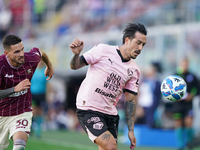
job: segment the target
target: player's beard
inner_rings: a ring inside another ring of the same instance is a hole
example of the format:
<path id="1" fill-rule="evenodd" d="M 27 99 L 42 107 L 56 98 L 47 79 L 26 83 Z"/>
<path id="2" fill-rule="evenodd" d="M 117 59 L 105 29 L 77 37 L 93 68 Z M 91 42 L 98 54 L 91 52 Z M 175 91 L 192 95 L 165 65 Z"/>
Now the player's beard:
<path id="1" fill-rule="evenodd" d="M 134 53 L 138 54 L 130 57 L 133 59 L 136 59 L 137 57 L 141 52 L 140 50 L 135 50 Z"/>
<path id="2" fill-rule="evenodd" d="M 19 65 L 25 64 L 24 63 L 25 61 L 23 56 L 17 59 L 11 59 L 11 61 Z M 23 60 L 20 60 L 21 59 Z"/>
<path id="3" fill-rule="evenodd" d="M 24 56 L 21 56 L 19 59 L 18 65 L 19 64 L 21 65 L 24 64 L 25 60 L 24 61 Z M 21 63 L 20 61 L 21 58 Z"/>
<path id="4" fill-rule="evenodd" d="M 137 58 L 132 56 L 132 57 L 130 58 L 135 59 Z"/>

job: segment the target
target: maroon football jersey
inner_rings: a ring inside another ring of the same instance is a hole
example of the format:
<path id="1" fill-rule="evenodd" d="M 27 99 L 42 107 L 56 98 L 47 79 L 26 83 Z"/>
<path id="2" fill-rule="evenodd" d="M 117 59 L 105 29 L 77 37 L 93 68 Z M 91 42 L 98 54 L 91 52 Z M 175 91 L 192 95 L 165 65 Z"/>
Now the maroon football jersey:
<path id="1" fill-rule="evenodd" d="M 21 81 L 25 79 L 29 79 L 30 82 L 39 62 L 41 59 L 41 54 L 38 48 L 34 48 L 29 52 L 25 52 L 24 55 L 25 63 L 19 67 L 13 67 L 10 63 L 8 59 L 5 54 L 0 56 L 0 90 L 4 90 L 15 86 Z M 31 104 L 31 94 L 30 89 L 25 89 L 25 90 L 11 94 L 6 98 L 0 100 L 0 116 L 11 116 L 18 115 L 24 112 L 27 112 L 32 111 Z"/>

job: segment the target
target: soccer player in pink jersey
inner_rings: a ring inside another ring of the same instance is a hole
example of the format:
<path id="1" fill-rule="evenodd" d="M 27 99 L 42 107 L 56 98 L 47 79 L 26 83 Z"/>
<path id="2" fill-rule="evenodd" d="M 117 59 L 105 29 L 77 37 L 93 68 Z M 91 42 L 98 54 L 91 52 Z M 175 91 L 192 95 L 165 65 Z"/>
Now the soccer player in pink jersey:
<path id="1" fill-rule="evenodd" d="M 0 149 L 2 150 L 6 149 L 9 144 L 8 137 L 14 141 L 13 150 L 24 150 L 26 145 L 27 140 L 30 132 L 32 121 L 31 95 L 30 89 L 31 83 L 31 79 L 37 67 L 38 63 L 42 60 L 46 65 L 45 76 L 48 76 L 47 80 L 51 79 L 54 73 L 54 70 L 50 61 L 46 53 L 39 49 L 34 47 L 28 52 L 24 52 L 24 46 L 21 39 L 14 35 L 7 35 L 3 40 L 4 54 L 0 56 Z"/>
<path id="2" fill-rule="evenodd" d="M 136 107 L 136 96 L 138 92 L 140 73 L 139 67 L 137 65 L 134 60 L 141 52 L 143 48 L 146 43 L 146 37 L 147 33 L 146 29 L 144 25 L 139 23 L 130 23 L 125 28 L 123 33 L 123 43 L 120 47 L 103 44 L 99 44 L 80 56 L 84 43 L 78 39 L 71 43 L 70 47 L 74 55 L 72 58 L 70 65 L 71 69 L 78 69 L 86 65 L 90 65 L 88 69 L 87 74 L 78 91 L 76 104 L 77 108 L 77 115 L 80 123 L 82 127 L 86 132 L 91 140 L 99 146 L 99 150 L 117 150 L 117 137 L 119 117 L 117 111 L 116 106 L 124 91 L 125 97 L 125 110 L 126 120 L 128 127 L 128 136 L 130 140 L 130 149 L 133 150 L 136 145 L 136 139 L 134 133 L 134 118 Z"/>

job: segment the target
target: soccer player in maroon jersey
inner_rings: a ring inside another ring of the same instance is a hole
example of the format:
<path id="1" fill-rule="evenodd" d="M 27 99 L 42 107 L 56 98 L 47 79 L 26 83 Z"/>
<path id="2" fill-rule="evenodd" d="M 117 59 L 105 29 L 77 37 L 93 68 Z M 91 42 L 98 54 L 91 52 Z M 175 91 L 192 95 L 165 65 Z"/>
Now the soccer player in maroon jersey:
<path id="1" fill-rule="evenodd" d="M 31 95 L 30 89 L 31 83 L 31 79 L 37 67 L 38 63 L 42 60 L 46 65 L 45 76 L 48 76 L 47 80 L 51 79 L 54 73 L 54 70 L 50 61 L 46 53 L 39 49 L 34 47 L 28 52 L 24 52 L 24 46 L 21 39 L 14 35 L 7 35 L 3 40 L 4 54 L 0 56 L 0 149 L 6 149 L 9 144 L 8 136 L 14 141 L 13 150 L 24 150 L 27 142 L 28 136 L 30 132 L 32 120 Z"/>

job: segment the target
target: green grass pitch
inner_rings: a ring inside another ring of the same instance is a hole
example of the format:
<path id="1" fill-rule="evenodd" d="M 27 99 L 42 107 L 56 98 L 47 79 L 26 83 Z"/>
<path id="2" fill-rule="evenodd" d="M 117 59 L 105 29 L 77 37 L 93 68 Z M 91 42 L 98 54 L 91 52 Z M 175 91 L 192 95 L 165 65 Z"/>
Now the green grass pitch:
<path id="1" fill-rule="evenodd" d="M 68 131 L 47 131 L 42 133 L 42 137 L 41 138 L 37 138 L 33 136 L 35 135 L 29 137 L 26 148 L 26 150 L 98 150 L 98 148 L 96 144 L 94 144 L 90 141 L 85 133 L 72 132 Z M 164 148 L 146 147 L 136 147 L 135 150 L 174 150 L 176 149 L 168 148 Z M 123 145 L 125 144 L 118 143 L 118 150 L 130 150 L 128 145 Z M 12 150 L 12 146 L 13 144 L 11 141 L 10 144 L 8 148 L 5 150 Z M 200 148 L 196 148 L 192 150 L 200 150 Z"/>

